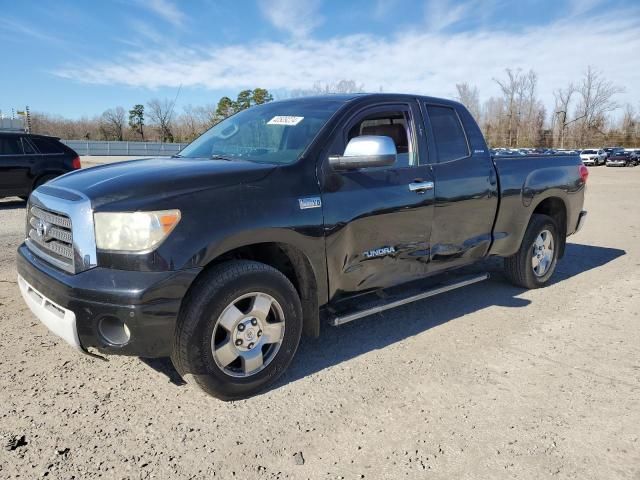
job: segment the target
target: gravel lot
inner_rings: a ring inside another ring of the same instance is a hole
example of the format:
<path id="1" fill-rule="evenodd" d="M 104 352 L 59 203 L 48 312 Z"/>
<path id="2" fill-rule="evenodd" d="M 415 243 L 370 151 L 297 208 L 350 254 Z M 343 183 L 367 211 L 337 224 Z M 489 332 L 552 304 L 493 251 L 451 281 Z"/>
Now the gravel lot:
<path id="1" fill-rule="evenodd" d="M 304 340 L 292 367 L 273 389 L 250 400 L 224 403 L 208 397 L 176 376 L 169 362 L 111 356 L 109 363 L 79 355 L 47 331 L 24 306 L 16 285 L 15 250 L 23 238 L 24 204 L 10 199 L 0 201 L 0 421 L 0 478 L 296 478 L 423 478 L 446 479 L 515 478 L 640 479 L 640 169 L 591 168 L 586 206 L 590 213 L 584 230 L 572 238 L 551 287 L 527 292 L 505 283 L 499 261 L 489 261 L 479 268 L 491 271 L 492 280 L 338 328 L 325 327 L 320 340 Z"/>

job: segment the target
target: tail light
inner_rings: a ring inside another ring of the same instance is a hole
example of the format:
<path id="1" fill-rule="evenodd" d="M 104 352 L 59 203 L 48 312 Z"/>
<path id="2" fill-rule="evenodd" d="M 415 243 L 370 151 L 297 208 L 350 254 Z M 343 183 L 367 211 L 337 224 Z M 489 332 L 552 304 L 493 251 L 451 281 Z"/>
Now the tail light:
<path id="1" fill-rule="evenodd" d="M 74 170 L 79 169 L 81 169 L 81 163 L 80 158 L 81 157 L 77 156 L 72 160 L 72 167 Z"/>
<path id="2" fill-rule="evenodd" d="M 581 178 L 582 182 L 582 183 L 586 183 L 589 175 L 589 171 L 587 167 L 584 165 L 580 165 L 579 168 L 579 174 Z"/>

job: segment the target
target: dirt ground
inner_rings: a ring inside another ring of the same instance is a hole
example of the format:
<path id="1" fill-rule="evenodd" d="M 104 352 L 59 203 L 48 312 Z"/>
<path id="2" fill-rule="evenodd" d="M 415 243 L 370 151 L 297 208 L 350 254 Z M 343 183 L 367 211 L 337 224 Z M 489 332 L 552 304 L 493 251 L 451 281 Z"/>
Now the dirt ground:
<path id="1" fill-rule="evenodd" d="M 304 340 L 292 367 L 272 390 L 248 400 L 226 403 L 207 397 L 192 385 L 183 383 L 167 361 L 117 357 L 105 362 L 77 354 L 38 322 L 23 303 L 16 284 L 15 251 L 24 236 L 24 203 L 8 199 L 0 202 L 0 451 L 0 478 L 151 478 L 168 479 L 197 478 L 464 479 L 509 478 L 640 479 L 640 169 L 591 168 L 586 205 L 590 213 L 584 230 L 572 238 L 551 287 L 527 292 L 505 283 L 499 260 L 478 267 L 492 272 L 489 281 L 337 328 L 325 327 L 319 340 Z"/>

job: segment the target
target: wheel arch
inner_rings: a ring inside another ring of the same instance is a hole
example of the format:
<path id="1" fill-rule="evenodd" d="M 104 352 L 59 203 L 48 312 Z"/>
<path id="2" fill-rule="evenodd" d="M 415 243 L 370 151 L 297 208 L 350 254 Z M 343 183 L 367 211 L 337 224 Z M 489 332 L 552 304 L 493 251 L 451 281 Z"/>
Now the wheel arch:
<path id="1" fill-rule="evenodd" d="M 532 214 L 543 214 L 552 218 L 557 226 L 560 246 L 559 247 L 558 258 L 562 258 L 565 251 L 567 231 L 567 206 L 564 200 L 558 196 L 549 196 L 539 201 L 533 209 L 529 219 L 530 223 Z"/>
<path id="2" fill-rule="evenodd" d="M 285 275 L 293 285 L 300 297 L 303 314 L 303 332 L 305 336 L 318 337 L 320 330 L 318 287 L 318 280 L 311 262 L 305 253 L 299 248 L 289 243 L 274 241 L 263 241 L 239 246 L 226 251 L 209 260 L 193 282 L 191 288 L 203 274 L 212 268 L 224 262 L 236 260 L 251 260 L 263 263 L 276 269 Z"/>

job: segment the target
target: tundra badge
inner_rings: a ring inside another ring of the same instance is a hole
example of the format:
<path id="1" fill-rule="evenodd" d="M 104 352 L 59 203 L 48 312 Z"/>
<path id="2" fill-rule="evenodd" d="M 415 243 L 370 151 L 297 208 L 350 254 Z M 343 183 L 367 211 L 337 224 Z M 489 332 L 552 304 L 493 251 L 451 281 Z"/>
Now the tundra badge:
<path id="1" fill-rule="evenodd" d="M 396 252 L 396 249 L 393 246 L 389 247 L 383 247 L 363 252 L 364 257 L 368 259 L 381 257 L 385 256 L 390 255 Z"/>
<path id="2" fill-rule="evenodd" d="M 322 204 L 320 197 L 310 197 L 306 198 L 300 198 L 299 201 L 299 207 L 301 210 L 313 208 L 319 208 L 323 205 Z"/>

